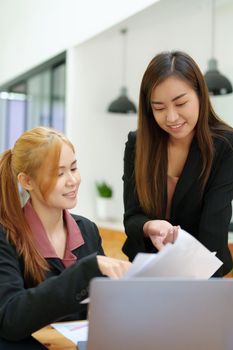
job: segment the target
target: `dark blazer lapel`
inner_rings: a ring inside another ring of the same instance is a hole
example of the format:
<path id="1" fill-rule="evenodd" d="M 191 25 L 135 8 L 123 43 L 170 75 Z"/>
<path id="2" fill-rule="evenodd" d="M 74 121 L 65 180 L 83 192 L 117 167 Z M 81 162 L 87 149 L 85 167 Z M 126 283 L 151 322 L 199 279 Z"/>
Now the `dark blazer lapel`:
<path id="1" fill-rule="evenodd" d="M 49 264 L 55 272 L 56 271 L 58 272 L 56 273 L 61 273 L 65 268 L 65 267 L 62 262 L 59 258 L 49 258 L 45 259 L 47 260 Z"/>
<path id="2" fill-rule="evenodd" d="M 196 138 L 194 138 L 191 144 L 189 153 L 185 164 L 181 175 L 177 183 L 173 197 L 172 204 L 172 208 L 170 209 L 173 209 L 173 207 L 177 207 L 179 203 L 182 199 L 184 195 L 188 192 L 190 187 L 193 183 L 195 181 L 197 181 L 201 171 L 201 160 L 200 151 L 197 142 Z"/>

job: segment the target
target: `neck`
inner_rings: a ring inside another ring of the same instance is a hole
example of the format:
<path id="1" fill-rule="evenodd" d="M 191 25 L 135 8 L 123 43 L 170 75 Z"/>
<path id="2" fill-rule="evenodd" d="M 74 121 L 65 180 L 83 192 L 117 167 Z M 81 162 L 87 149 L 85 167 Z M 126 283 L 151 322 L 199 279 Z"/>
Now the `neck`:
<path id="1" fill-rule="evenodd" d="M 61 231 L 64 227 L 63 215 L 63 211 L 62 209 L 58 209 L 46 207 L 39 202 L 33 201 L 33 199 L 31 199 L 31 203 L 33 207 L 41 221 L 46 232 L 49 237 L 51 237 L 60 229 Z"/>

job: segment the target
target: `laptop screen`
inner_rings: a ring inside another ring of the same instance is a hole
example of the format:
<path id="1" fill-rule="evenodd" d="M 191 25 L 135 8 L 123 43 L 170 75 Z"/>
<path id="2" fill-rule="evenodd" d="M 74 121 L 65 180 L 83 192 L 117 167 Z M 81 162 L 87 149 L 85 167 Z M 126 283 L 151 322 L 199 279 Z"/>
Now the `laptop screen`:
<path id="1" fill-rule="evenodd" d="M 228 279 L 190 280 L 139 278 L 124 280 L 113 280 L 106 278 L 97 278 L 92 280 L 90 290 L 88 350 L 166 350 L 233 350 L 233 280 Z"/>

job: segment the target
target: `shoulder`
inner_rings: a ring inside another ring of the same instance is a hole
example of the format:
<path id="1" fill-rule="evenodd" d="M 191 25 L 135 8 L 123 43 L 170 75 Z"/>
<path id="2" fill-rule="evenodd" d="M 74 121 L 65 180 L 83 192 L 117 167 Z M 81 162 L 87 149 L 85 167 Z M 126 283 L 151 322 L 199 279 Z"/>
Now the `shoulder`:
<path id="1" fill-rule="evenodd" d="M 228 174 L 228 176 L 233 176 L 233 170 L 232 166 L 233 162 L 233 132 L 227 131 L 223 132 L 219 135 L 213 137 L 214 147 L 214 157 L 212 165 L 212 167 L 213 173 L 214 171 L 222 169 L 222 171 Z"/>
<path id="2" fill-rule="evenodd" d="M 128 137 L 127 140 L 125 144 L 125 155 L 134 153 L 136 144 L 136 131 L 131 131 L 128 133 Z"/>
<path id="3" fill-rule="evenodd" d="M 74 214 L 71 214 L 71 215 L 76 222 L 78 226 L 81 225 L 88 227 L 96 227 L 96 224 L 94 222 L 87 218 L 83 216 Z"/>
<path id="4" fill-rule="evenodd" d="M 135 144 L 137 135 L 137 131 L 130 131 L 128 134 L 128 141 L 126 141 L 130 144 Z"/>
<path id="5" fill-rule="evenodd" d="M 213 137 L 213 138 L 215 149 L 215 150 L 217 153 L 228 152 L 233 153 L 233 131 L 224 131 Z"/>
<path id="6" fill-rule="evenodd" d="M 136 131 L 130 131 L 128 135 L 128 138 L 126 143 L 125 144 L 124 161 L 124 163 L 125 165 L 130 163 L 132 166 L 134 163 L 136 148 Z"/>
<path id="7" fill-rule="evenodd" d="M 103 251 L 101 245 L 101 237 L 99 233 L 99 231 L 96 224 L 92 221 L 83 216 L 77 215 L 72 214 L 72 216 L 76 222 L 80 230 L 85 243 L 84 245 L 80 247 L 79 252 L 80 255 L 80 249 L 84 255 L 90 254 L 94 252 L 98 252 L 103 255 Z"/>
<path id="8" fill-rule="evenodd" d="M 79 215 L 73 214 L 71 214 L 71 215 L 75 221 L 77 225 L 81 231 L 81 233 L 85 236 L 89 235 L 88 236 L 92 235 L 93 237 L 93 233 L 98 234 L 98 229 L 95 223 L 87 218 Z"/>

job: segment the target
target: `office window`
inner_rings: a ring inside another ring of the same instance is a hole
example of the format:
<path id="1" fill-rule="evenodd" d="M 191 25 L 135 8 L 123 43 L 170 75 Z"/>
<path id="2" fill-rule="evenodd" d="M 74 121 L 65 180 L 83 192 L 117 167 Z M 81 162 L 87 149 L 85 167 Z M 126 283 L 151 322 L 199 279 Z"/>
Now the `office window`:
<path id="1" fill-rule="evenodd" d="M 51 106 L 50 108 L 51 98 L 51 70 L 47 70 L 43 72 L 34 76 L 28 80 L 28 84 L 27 95 L 28 99 L 27 104 L 28 111 L 27 126 L 27 130 L 35 126 L 35 125 L 39 125 L 50 126 L 50 112 Z"/>
<path id="2" fill-rule="evenodd" d="M 52 114 L 51 112 L 52 119 L 51 124 L 52 122 L 53 127 L 59 130 L 63 130 L 64 128 L 65 103 L 65 65 L 58 65 L 60 66 L 54 67 L 52 74 L 53 79 L 52 80 L 52 93 L 53 91 L 52 99 L 52 103 L 51 107 L 52 109 Z"/>
<path id="3" fill-rule="evenodd" d="M 25 101 L 21 100 L 10 100 L 8 106 L 8 111 L 7 128 L 8 134 L 6 140 L 6 148 L 10 148 L 14 145 L 15 141 L 25 129 Z"/>
<path id="4" fill-rule="evenodd" d="M 11 148 L 18 137 L 22 132 L 33 127 L 41 125 L 53 127 L 64 132 L 65 108 L 65 85 L 66 59 L 65 52 L 33 69 L 10 82 L 0 87 L 0 152 L 7 148 Z"/>

